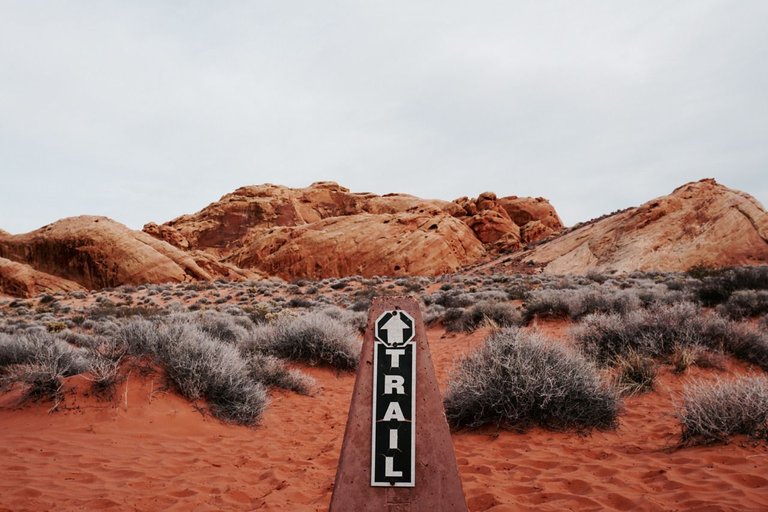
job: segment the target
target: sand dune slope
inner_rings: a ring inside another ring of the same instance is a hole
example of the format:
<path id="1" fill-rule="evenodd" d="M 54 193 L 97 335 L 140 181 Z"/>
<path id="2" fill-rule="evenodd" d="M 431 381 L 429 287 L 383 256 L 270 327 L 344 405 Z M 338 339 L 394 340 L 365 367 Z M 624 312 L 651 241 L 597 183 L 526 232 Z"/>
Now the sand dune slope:
<path id="1" fill-rule="evenodd" d="M 327 510 L 354 379 L 352 375 L 309 367 L 319 386 L 316 397 L 306 397 L 280 391 L 272 393 L 272 402 L 260 426 L 252 429 L 223 424 L 200 413 L 193 405 L 164 389 L 160 376 L 143 377 L 134 369 L 110 403 L 83 396 L 87 384 L 82 377 L 71 379 L 63 411 L 47 414 L 48 404 L 13 408 L 14 393 L 4 395 L 0 401 L 0 426 L 3 442 L 0 447 L 0 510 L 247 510 L 304 511 Z M 697 370 L 681 378 L 664 371 L 656 392 L 628 400 L 619 431 L 587 435 L 548 432 L 536 429 L 524 434 L 491 429 L 453 434 L 453 440 L 470 511 L 557 510 L 763 510 L 768 509 L 768 448 L 741 440 L 728 445 L 672 450 L 679 429 L 673 415 L 673 401 L 686 379 L 714 377 L 712 370 Z M 444 388 L 452 361 L 481 342 L 484 333 L 445 336 L 442 330 L 430 329 L 429 337 L 439 381 Z M 732 363 L 727 371 L 741 373 L 748 369 Z"/>

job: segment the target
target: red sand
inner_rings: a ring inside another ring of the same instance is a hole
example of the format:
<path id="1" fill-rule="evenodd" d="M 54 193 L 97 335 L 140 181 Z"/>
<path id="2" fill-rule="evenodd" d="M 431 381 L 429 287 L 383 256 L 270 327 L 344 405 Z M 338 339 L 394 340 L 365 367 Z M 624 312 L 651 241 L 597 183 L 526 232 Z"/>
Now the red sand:
<path id="1" fill-rule="evenodd" d="M 201 414 L 191 403 L 161 388 L 161 377 L 142 377 L 135 369 L 112 403 L 83 396 L 83 378 L 73 378 L 63 411 L 47 414 L 50 403 L 12 408 L 13 395 L 6 395 L 0 404 L 0 510 L 265 510 L 294 511 L 327 510 L 354 377 L 323 369 L 309 368 L 321 388 L 313 398 L 275 391 L 261 426 L 252 429 L 227 425 Z M 663 372 L 655 392 L 627 400 L 619 431 L 585 436 L 536 430 L 523 434 L 492 429 L 454 434 L 453 439 L 469 510 L 768 510 L 768 447 L 739 440 L 725 446 L 673 449 L 680 429 L 673 415 L 673 402 L 687 379 L 717 375 L 713 370 L 695 370 L 682 377 Z M 444 387 L 451 362 L 481 342 L 485 333 L 443 336 L 442 330 L 430 329 L 429 338 L 438 378 Z M 733 364 L 727 372 L 743 373 L 746 367 Z M 561 325 L 542 326 L 560 333 Z"/>

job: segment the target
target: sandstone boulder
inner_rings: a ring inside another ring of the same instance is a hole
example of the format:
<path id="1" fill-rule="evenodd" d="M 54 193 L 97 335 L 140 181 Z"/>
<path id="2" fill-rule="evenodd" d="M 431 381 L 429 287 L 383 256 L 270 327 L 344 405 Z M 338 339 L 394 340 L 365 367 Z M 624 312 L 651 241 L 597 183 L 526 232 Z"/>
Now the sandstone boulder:
<path id="1" fill-rule="evenodd" d="M 543 267 L 545 272 L 558 274 L 567 273 L 584 273 L 591 269 L 607 272 L 629 272 L 637 270 L 684 271 L 695 266 L 717 267 L 768 263 L 768 214 L 760 203 L 750 195 L 721 185 L 711 178 L 681 186 L 670 194 L 595 222 L 580 227 L 521 254 L 515 261 Z"/>
<path id="2" fill-rule="evenodd" d="M 208 280 L 221 276 L 217 273 L 207 270 L 195 260 L 195 255 L 181 250 L 142 232 L 131 230 L 125 226 L 105 217 L 83 216 L 63 219 L 26 234 L 0 237 L 0 257 L 30 266 L 36 270 L 80 285 L 88 289 L 118 286 L 124 284 L 175 282 L 200 279 Z M 202 262 L 208 262 L 212 271 L 216 262 L 210 262 L 207 256 L 197 258 Z"/>
<path id="3" fill-rule="evenodd" d="M 31 297 L 39 294 L 83 290 L 85 289 L 78 283 L 36 270 L 28 265 L 3 258 L 0 258 L 0 294 L 21 297 Z"/>

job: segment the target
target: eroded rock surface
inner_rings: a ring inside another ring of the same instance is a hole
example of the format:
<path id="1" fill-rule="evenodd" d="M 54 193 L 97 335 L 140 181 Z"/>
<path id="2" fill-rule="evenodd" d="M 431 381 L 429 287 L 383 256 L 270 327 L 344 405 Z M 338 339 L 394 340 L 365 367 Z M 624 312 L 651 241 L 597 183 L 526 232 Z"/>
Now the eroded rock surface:
<path id="1" fill-rule="evenodd" d="M 202 279 L 208 280 L 220 277 L 236 278 L 248 273 L 212 259 L 207 255 L 184 251 L 142 232 L 132 230 L 121 224 L 105 217 L 81 216 L 63 219 L 26 234 L 18 235 L 5 235 L 0 238 L 0 257 L 30 267 L 39 273 L 59 278 L 90 289 L 130 284 L 173 282 Z"/>
<path id="2" fill-rule="evenodd" d="M 546 273 L 584 273 L 589 270 L 627 272 L 638 270 L 684 271 L 699 265 L 711 267 L 762 264 L 768 263 L 768 214 L 760 203 L 750 195 L 721 185 L 711 178 L 683 185 L 668 195 L 573 230 L 520 255 L 515 261 L 543 267 Z M 499 265 L 496 270 L 503 271 L 504 265 Z"/>

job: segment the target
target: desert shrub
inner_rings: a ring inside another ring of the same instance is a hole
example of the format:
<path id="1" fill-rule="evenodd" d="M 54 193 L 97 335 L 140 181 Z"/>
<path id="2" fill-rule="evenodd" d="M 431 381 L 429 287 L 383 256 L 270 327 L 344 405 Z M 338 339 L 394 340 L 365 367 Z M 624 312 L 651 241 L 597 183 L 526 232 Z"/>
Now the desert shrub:
<path id="1" fill-rule="evenodd" d="M 359 299 L 353 302 L 349 308 L 351 310 L 357 312 L 364 312 L 369 309 L 371 304 L 371 300 L 366 298 L 362 298 L 364 299 Z"/>
<path id="2" fill-rule="evenodd" d="M 641 322 L 641 312 L 634 312 L 627 315 L 622 315 L 614 313 L 597 313 L 586 316 L 572 331 L 572 335 L 583 352 L 600 364 L 612 363 L 617 357 L 632 351 L 642 354 L 655 354 L 657 350 L 652 340 L 642 336 L 640 328 Z"/>
<path id="3" fill-rule="evenodd" d="M 444 308 L 444 312 L 441 318 L 441 321 L 444 326 L 454 325 L 460 323 L 462 318 L 464 314 L 464 308 Z"/>
<path id="4" fill-rule="evenodd" d="M 682 347 L 698 347 L 727 352 L 738 358 L 768 370 L 768 334 L 748 324 L 728 320 L 716 315 L 704 314 L 699 307 L 690 303 L 683 303 L 672 306 L 658 306 L 624 315 L 612 314 L 596 314 L 586 317 L 571 333 L 582 350 L 600 364 L 606 364 L 632 351 L 651 356 L 669 356 Z"/>
<path id="5" fill-rule="evenodd" d="M 8 373 L 3 377 L 4 385 L 18 382 L 26 386 L 24 399 L 39 400 L 59 400 L 64 377 L 69 369 L 65 364 L 60 364 L 61 360 L 57 359 L 41 362 L 27 363 L 16 365 L 8 369 Z"/>
<path id="6" fill-rule="evenodd" d="M 157 348 L 158 336 L 158 326 L 154 323 L 148 320 L 141 318 L 132 318 L 121 323 L 117 329 L 114 336 L 117 343 L 124 347 L 124 351 L 130 355 L 138 356 L 154 354 Z"/>
<path id="7" fill-rule="evenodd" d="M 762 369 L 768 371 L 768 334 L 746 323 L 728 322 L 726 325 L 728 326 L 727 331 L 722 335 L 722 343 L 724 349 L 740 359 L 758 366 Z"/>
<path id="8" fill-rule="evenodd" d="M 310 394 L 316 382 L 309 376 L 297 370 L 288 368 L 283 361 L 273 356 L 269 356 L 261 354 L 251 354 L 246 360 L 247 365 L 250 377 L 255 381 L 269 387 L 277 387 L 306 395 Z"/>
<path id="9" fill-rule="evenodd" d="M 510 300 L 525 300 L 528 296 L 529 288 L 526 284 L 522 283 L 518 283 L 510 285 L 506 288 L 507 298 Z"/>
<path id="10" fill-rule="evenodd" d="M 424 311 L 423 318 L 426 325 L 432 325 L 441 320 L 446 311 L 446 310 L 443 306 L 432 304 L 428 305 Z"/>
<path id="11" fill-rule="evenodd" d="M 32 361 L 37 348 L 24 336 L 0 333 L 0 367 Z"/>
<path id="12" fill-rule="evenodd" d="M 751 267 L 745 267 L 718 269 L 697 268 L 689 270 L 689 274 L 701 280 L 696 290 L 698 297 L 702 304 L 709 307 L 726 302 L 731 295 L 738 290 L 768 290 L 768 266 L 755 266 Z"/>
<path id="13" fill-rule="evenodd" d="M 77 332 L 69 330 L 61 331 L 57 336 L 58 338 L 73 346 L 82 348 L 91 349 L 96 347 L 103 342 L 103 337 Z"/>
<path id="14" fill-rule="evenodd" d="M 677 345 L 668 358 L 674 372 L 678 374 L 683 373 L 692 366 L 696 366 L 702 368 L 709 368 L 719 370 L 725 369 L 725 357 L 723 353 L 710 350 L 698 345 L 691 345 L 687 346 L 681 345 Z"/>
<path id="15" fill-rule="evenodd" d="M 317 304 L 314 301 L 297 297 L 293 297 L 285 304 L 291 308 L 311 308 Z"/>
<path id="16" fill-rule="evenodd" d="M 93 389 L 97 395 L 106 396 L 111 396 L 118 378 L 120 360 L 102 357 L 96 353 L 90 358 L 88 368 L 89 380 L 91 380 Z"/>
<path id="17" fill-rule="evenodd" d="M 632 291 L 618 290 L 607 287 L 587 287 L 576 289 L 563 289 L 559 290 L 547 289 L 537 290 L 530 293 L 524 304 L 524 314 L 526 322 L 530 322 L 535 316 L 552 317 L 569 317 L 573 319 L 578 319 L 586 315 L 597 312 L 627 313 L 640 308 L 642 304 L 636 295 Z"/>
<path id="18" fill-rule="evenodd" d="M 60 321 L 54 321 L 46 323 L 46 331 L 53 333 L 58 333 L 64 331 L 67 327 L 67 323 Z"/>
<path id="19" fill-rule="evenodd" d="M 646 392 L 652 391 L 654 387 L 657 374 L 657 364 L 652 358 L 633 351 L 619 357 L 616 362 L 616 366 L 618 371 L 616 379 L 617 386 L 622 394 L 627 395 L 634 395 Z"/>
<path id="20" fill-rule="evenodd" d="M 344 280 L 337 280 L 339 281 L 334 281 L 329 285 L 331 289 L 336 290 L 341 290 L 347 287 L 348 286 L 348 282 Z"/>
<path id="21" fill-rule="evenodd" d="M 338 307 L 339 306 L 328 305 L 318 311 L 332 319 L 340 321 L 348 325 L 357 331 L 364 332 L 367 326 L 367 313 L 355 311 Z"/>
<path id="22" fill-rule="evenodd" d="M 682 404 L 677 413 L 682 425 L 681 441 L 687 444 L 701 444 L 727 441 L 731 436 L 740 434 L 762 439 L 768 438 L 768 378 L 749 376 L 731 380 L 718 380 L 713 383 L 697 382 L 687 386 L 684 391 Z"/>
<path id="23" fill-rule="evenodd" d="M 84 350 L 73 347 L 45 331 L 31 331 L 15 336 L 0 335 L 0 360 L 6 368 L 3 384 L 8 385 L 18 381 L 26 386 L 26 398 L 37 400 L 46 399 L 59 400 L 62 378 L 81 373 L 87 369 L 88 360 Z"/>
<path id="24" fill-rule="evenodd" d="M 262 351 L 289 360 L 305 362 L 313 365 L 322 364 L 344 370 L 352 370 L 356 368 L 361 346 L 353 329 L 346 323 L 337 321 L 322 313 L 311 313 L 298 317 L 280 317 L 274 323 L 265 325 L 252 331 L 251 341 L 243 346 L 244 351 Z"/>
<path id="25" fill-rule="evenodd" d="M 587 316 L 573 331 L 573 336 L 582 349 L 601 364 L 609 363 L 616 358 L 633 351 L 643 355 L 656 356 L 668 355 L 678 346 L 702 345 L 711 347 L 716 341 L 711 335 L 721 325 L 709 321 L 695 304 L 681 303 L 671 306 L 657 305 L 649 309 L 631 312 L 623 315 L 614 313 L 610 314 L 597 313 Z"/>
<path id="26" fill-rule="evenodd" d="M 444 403 L 448 421 L 454 427 L 478 427 L 485 424 L 491 424 L 522 429 L 535 425 L 556 429 L 615 428 L 621 403 L 616 392 L 602 382 L 595 366 L 579 354 L 548 342 L 537 334 L 523 331 L 516 328 L 508 328 L 496 332 L 489 336 L 482 347 L 459 362 L 449 384 Z"/>
<path id="27" fill-rule="evenodd" d="M 442 306 L 446 308 L 463 308 L 472 305 L 475 301 L 470 294 L 461 292 L 461 291 L 452 290 L 450 291 L 439 292 L 431 295 L 431 302 Z"/>
<path id="28" fill-rule="evenodd" d="M 586 272 L 585 277 L 590 280 L 597 283 L 602 284 L 609 278 L 604 274 L 595 269 L 591 269 Z"/>
<path id="29" fill-rule="evenodd" d="M 691 302 L 695 302 L 696 298 L 691 292 L 684 290 L 673 290 L 664 286 L 657 285 L 649 287 L 642 287 L 633 291 L 642 304 L 643 307 L 647 307 L 660 304 L 673 305 L 678 303 Z"/>
<path id="30" fill-rule="evenodd" d="M 0 334 L 0 367 L 21 364 L 39 365 L 45 368 L 61 370 L 64 376 L 76 375 L 86 370 L 88 364 L 86 351 L 72 346 L 45 331 L 35 330 L 13 335 Z"/>
<path id="31" fill-rule="evenodd" d="M 460 315 L 453 317 L 444 318 L 443 321 L 446 330 L 454 332 L 460 331 L 467 332 L 473 331 L 485 323 L 489 324 L 496 327 L 508 327 L 522 324 L 522 316 L 518 310 L 509 304 L 489 301 L 484 301 L 476 304 L 470 308 L 462 311 Z"/>
<path id="32" fill-rule="evenodd" d="M 172 322 L 160 325 L 156 350 L 156 354 L 166 369 L 168 375 L 182 395 L 192 400 L 205 398 L 215 416 L 223 420 L 243 424 L 254 424 L 268 403 L 265 387 L 251 378 L 247 364 L 235 346 L 215 340 L 207 334 L 189 323 L 181 322 Z"/>
<path id="33" fill-rule="evenodd" d="M 729 297 L 726 302 L 718 307 L 718 311 L 727 316 L 734 319 L 757 316 L 768 312 L 768 291 L 764 290 L 739 290 L 733 292 Z"/>
<path id="34" fill-rule="evenodd" d="M 195 315 L 191 319 L 202 331 L 221 341 L 229 343 L 236 343 L 244 339 L 248 336 L 248 328 L 252 327 L 252 322 L 246 316 L 236 316 L 218 311 L 208 310 Z"/>

